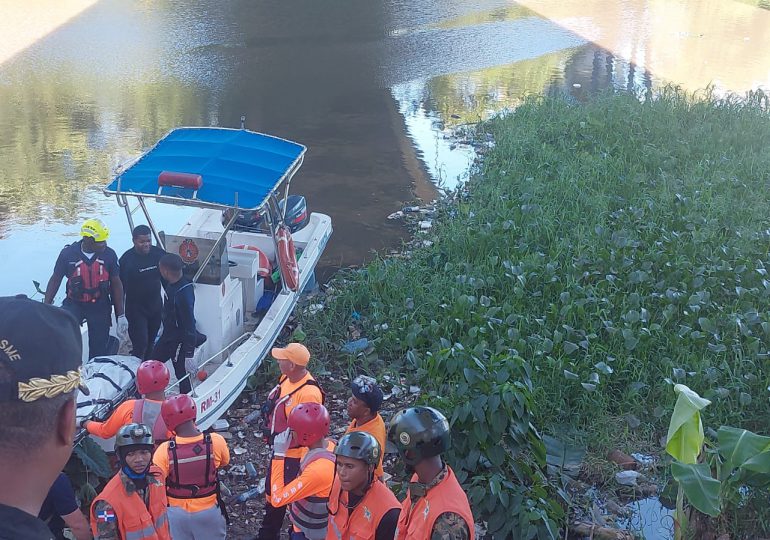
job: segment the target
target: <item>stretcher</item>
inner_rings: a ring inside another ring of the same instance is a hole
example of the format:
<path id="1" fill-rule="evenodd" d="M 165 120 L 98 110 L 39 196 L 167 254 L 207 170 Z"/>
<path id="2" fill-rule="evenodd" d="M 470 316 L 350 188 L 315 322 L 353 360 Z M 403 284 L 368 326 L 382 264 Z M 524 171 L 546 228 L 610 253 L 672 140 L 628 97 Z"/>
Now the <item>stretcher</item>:
<path id="1" fill-rule="evenodd" d="M 105 420 L 119 404 L 128 399 L 136 397 L 136 371 L 141 362 L 140 358 L 124 355 L 113 355 L 93 358 L 87 361 L 82 368 L 83 378 L 91 394 L 87 396 L 78 390 L 77 403 L 77 427 L 75 441 L 75 445 L 88 435 L 87 431 L 79 426 L 84 419 L 101 421 Z"/>

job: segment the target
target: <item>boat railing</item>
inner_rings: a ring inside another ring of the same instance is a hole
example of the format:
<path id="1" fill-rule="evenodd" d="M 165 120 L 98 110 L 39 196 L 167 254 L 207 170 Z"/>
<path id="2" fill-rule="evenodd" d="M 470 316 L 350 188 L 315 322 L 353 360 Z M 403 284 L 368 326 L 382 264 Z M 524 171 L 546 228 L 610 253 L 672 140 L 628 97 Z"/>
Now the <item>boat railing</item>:
<path id="1" fill-rule="evenodd" d="M 174 388 L 178 388 L 180 383 L 186 379 L 189 379 L 192 387 L 191 396 L 196 398 L 195 386 L 192 384 L 193 382 L 192 376 L 194 376 L 202 369 L 211 363 L 215 363 L 221 359 L 226 355 L 226 364 L 228 367 L 232 367 L 232 363 L 230 361 L 230 355 L 234 350 L 245 342 L 252 334 L 250 331 L 241 335 L 202 363 L 197 368 L 196 373 L 187 373 L 186 375 L 169 386 L 167 390 Z"/>

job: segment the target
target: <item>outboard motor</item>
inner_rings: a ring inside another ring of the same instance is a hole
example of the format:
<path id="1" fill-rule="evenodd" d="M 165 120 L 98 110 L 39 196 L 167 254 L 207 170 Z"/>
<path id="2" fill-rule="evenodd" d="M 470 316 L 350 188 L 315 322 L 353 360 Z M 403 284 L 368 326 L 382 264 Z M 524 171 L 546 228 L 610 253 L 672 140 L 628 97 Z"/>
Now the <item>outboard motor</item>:
<path id="1" fill-rule="evenodd" d="M 300 195 L 290 195 L 287 199 L 288 205 L 285 217 L 285 222 L 292 233 L 300 230 L 308 224 L 309 220 L 309 214 L 305 197 Z M 263 215 L 258 212 L 246 211 L 240 211 L 233 226 L 234 230 L 251 231 L 249 232 L 259 231 L 268 232 L 268 227 Z M 284 204 L 284 200 L 280 200 L 278 204 L 280 211 L 283 212 Z M 228 219 L 228 214 L 223 214 L 223 223 L 226 223 Z"/>
<path id="2" fill-rule="evenodd" d="M 286 199 L 287 205 L 287 209 L 285 213 L 285 222 L 292 233 L 302 229 L 309 223 L 309 214 L 307 210 L 307 206 L 305 197 L 300 195 L 291 195 Z M 284 202 L 282 199 L 279 203 L 280 212 L 283 212 Z"/>

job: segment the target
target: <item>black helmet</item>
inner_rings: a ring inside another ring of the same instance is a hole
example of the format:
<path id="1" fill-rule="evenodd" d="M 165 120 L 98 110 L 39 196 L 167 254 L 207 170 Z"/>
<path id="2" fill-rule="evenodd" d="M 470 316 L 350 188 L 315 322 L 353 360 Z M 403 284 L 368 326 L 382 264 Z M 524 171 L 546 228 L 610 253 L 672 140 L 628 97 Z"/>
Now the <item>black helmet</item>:
<path id="1" fill-rule="evenodd" d="M 353 396 L 365 403 L 372 413 L 377 413 L 381 406 L 384 398 L 382 390 L 379 386 L 374 378 L 363 375 L 359 375 L 351 382 L 351 389 Z"/>
<path id="2" fill-rule="evenodd" d="M 382 452 L 379 444 L 376 438 L 369 433 L 359 431 L 349 433 L 343 436 L 340 440 L 334 452 L 338 456 L 343 456 L 363 461 L 370 465 L 378 465 Z"/>
<path id="3" fill-rule="evenodd" d="M 436 456 L 444 452 L 449 448 L 451 439 L 449 425 L 445 416 L 436 409 L 429 407 L 413 407 L 398 412 L 391 420 L 388 432 L 388 438 L 398 449 L 399 453 L 407 465 L 413 466 L 426 458 Z"/>
<path id="4" fill-rule="evenodd" d="M 145 447 L 151 451 L 153 450 L 154 442 L 153 436 L 150 428 L 145 425 L 136 423 L 131 423 L 120 428 L 115 439 L 115 451 L 119 457 L 123 457 L 122 451 L 128 451 L 138 449 L 128 447 Z"/>

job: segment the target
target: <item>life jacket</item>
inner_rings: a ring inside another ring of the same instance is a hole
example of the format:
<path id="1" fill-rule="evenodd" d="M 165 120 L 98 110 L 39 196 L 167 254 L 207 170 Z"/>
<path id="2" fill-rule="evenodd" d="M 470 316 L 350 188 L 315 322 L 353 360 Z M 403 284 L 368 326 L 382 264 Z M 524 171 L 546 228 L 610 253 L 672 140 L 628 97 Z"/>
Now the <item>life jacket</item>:
<path id="1" fill-rule="evenodd" d="M 285 431 L 288 427 L 288 417 L 285 406 L 290 397 L 306 386 L 314 386 L 318 388 L 322 397 L 322 405 L 325 400 L 325 394 L 316 380 L 311 376 L 308 380 L 288 394 L 283 396 L 281 394 L 282 389 L 280 385 L 288 379 L 284 376 L 279 380 L 279 384 L 269 393 L 267 400 L 262 407 L 265 423 L 264 435 L 271 441 L 274 436 Z M 292 440 L 289 448 L 297 448 L 301 446 Z"/>
<path id="2" fill-rule="evenodd" d="M 105 488 L 94 500 L 91 506 L 90 517 L 91 526 L 94 537 L 98 538 L 97 521 L 94 510 L 97 501 L 104 500 L 111 506 L 115 514 L 121 539 L 126 540 L 171 540 L 167 518 L 167 504 L 166 489 L 162 482 L 158 485 L 148 483 L 149 501 L 147 506 L 138 493 L 126 494 L 120 472 L 110 480 Z M 162 474 L 159 468 L 151 465 L 150 473 L 160 479 Z"/>
<path id="3" fill-rule="evenodd" d="M 153 438 L 156 446 L 168 439 L 168 429 L 160 413 L 162 403 L 144 399 L 136 399 L 134 405 L 132 416 L 134 422 L 143 424 L 152 427 Z"/>
<path id="4" fill-rule="evenodd" d="M 309 496 L 290 504 L 290 511 L 292 523 L 303 533 L 308 540 L 322 540 L 326 538 L 328 521 L 328 497 L 314 496 Z M 335 456 L 333 452 L 325 448 L 316 448 L 309 451 L 300 462 L 300 475 L 312 463 L 320 459 L 325 459 L 335 462 Z"/>
<path id="5" fill-rule="evenodd" d="M 70 272 L 67 282 L 67 296 L 71 299 L 78 302 L 95 302 L 103 296 L 105 297 L 109 294 L 110 288 L 110 274 L 103 259 L 96 253 L 90 260 L 82 253 L 78 246 L 79 256 L 79 260 L 75 263 Z"/>
<path id="6" fill-rule="evenodd" d="M 217 469 L 213 457 L 211 434 L 206 433 L 201 441 L 182 444 L 177 444 L 175 439 L 171 439 L 168 446 L 169 460 L 169 473 L 166 480 L 168 497 L 179 499 L 190 499 L 207 497 L 218 493 L 218 486 Z"/>
<path id="7" fill-rule="evenodd" d="M 326 540 L 366 540 L 373 539 L 381 520 L 388 511 L 400 507 L 401 505 L 391 490 L 379 478 L 373 481 L 361 500 L 351 512 L 346 505 L 349 500 L 349 493 L 342 491 L 339 477 L 336 477 L 330 494 L 328 506 L 329 516 L 329 523 Z"/>
<path id="8" fill-rule="evenodd" d="M 409 491 L 403 502 L 394 540 L 430 540 L 435 521 L 442 514 L 446 512 L 452 512 L 461 516 L 465 521 L 469 530 L 470 538 L 475 538 L 474 521 L 467 497 L 456 478 L 451 468 L 447 466 L 447 476 L 437 485 L 428 490 L 425 496 L 417 500 L 416 504 L 412 504 Z M 417 481 L 417 475 L 412 476 L 412 481 Z"/>

